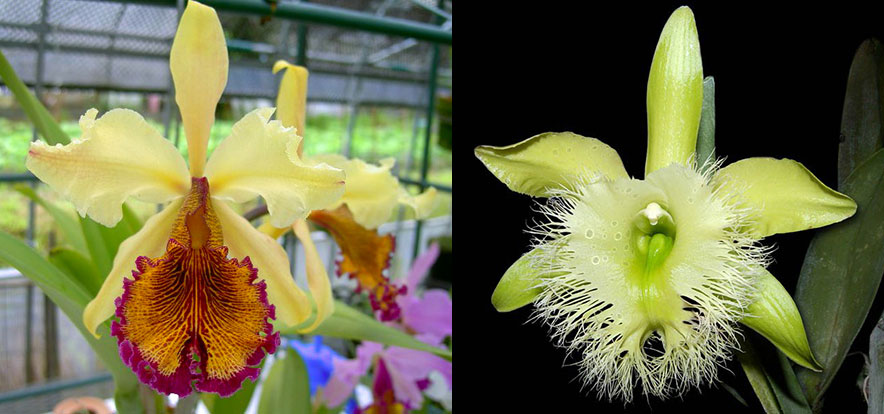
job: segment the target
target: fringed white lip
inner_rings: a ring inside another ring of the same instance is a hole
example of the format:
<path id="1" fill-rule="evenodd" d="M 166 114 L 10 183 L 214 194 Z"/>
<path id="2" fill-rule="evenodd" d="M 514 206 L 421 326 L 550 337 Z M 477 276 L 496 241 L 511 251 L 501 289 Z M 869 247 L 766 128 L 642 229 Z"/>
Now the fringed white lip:
<path id="1" fill-rule="evenodd" d="M 542 279 L 543 292 L 536 300 L 535 318 L 550 326 L 553 342 L 578 356 L 583 381 L 604 397 L 631 400 L 634 386 L 641 385 L 642 393 L 663 397 L 716 379 L 717 366 L 730 358 L 731 351 L 738 346 L 736 325 L 753 299 L 751 268 L 766 265 L 768 250 L 756 244 L 757 240 L 743 231 L 752 212 L 739 205 L 739 194 L 730 194 L 710 181 L 719 163 L 698 168 L 674 164 L 651 173 L 646 180 L 623 178 L 612 181 L 583 177 L 559 190 L 540 210 L 550 220 L 531 229 L 541 253 L 535 264 L 538 272 L 557 275 Z M 648 270 L 638 239 L 664 230 L 674 241 L 663 263 Z M 636 225 L 637 217 L 644 217 L 645 228 Z"/>

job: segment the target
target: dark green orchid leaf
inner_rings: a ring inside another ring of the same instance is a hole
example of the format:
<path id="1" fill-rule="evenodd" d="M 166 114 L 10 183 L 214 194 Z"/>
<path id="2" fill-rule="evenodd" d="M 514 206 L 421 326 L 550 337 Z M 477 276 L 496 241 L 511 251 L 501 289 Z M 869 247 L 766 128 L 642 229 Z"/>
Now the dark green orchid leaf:
<path id="1" fill-rule="evenodd" d="M 88 254 L 88 251 L 81 227 L 73 216 L 64 211 L 53 204 L 48 202 L 38 195 L 34 188 L 26 185 L 16 185 L 15 190 L 27 197 L 42 207 L 50 214 L 61 230 L 66 240 L 74 249 L 83 254 Z"/>
<path id="2" fill-rule="evenodd" d="M 0 76 L 6 85 L 13 93 L 15 98 L 22 107 L 29 118 L 45 141 L 50 144 L 66 144 L 70 142 L 70 138 L 66 135 L 52 116 L 40 102 L 28 89 L 26 85 L 22 82 L 4 56 L 0 51 Z"/>
<path id="3" fill-rule="evenodd" d="M 882 147 L 882 139 L 884 139 L 884 47 L 877 39 L 868 39 L 860 46 L 855 55 L 850 69 L 842 115 L 841 132 L 841 142 L 839 146 L 838 181 L 840 187 L 857 166 Z"/>
<path id="4" fill-rule="evenodd" d="M 409 335 L 395 328 L 385 325 L 374 318 L 339 301 L 335 301 L 333 313 L 314 330 L 312 334 L 364 341 L 376 342 L 388 345 L 419 350 L 432 353 L 448 360 L 452 358 L 451 351 L 435 347 L 420 341 Z M 297 334 L 296 330 L 292 328 L 287 329 L 283 328 L 279 331 L 284 334 Z"/>
<path id="5" fill-rule="evenodd" d="M 795 299 L 805 324 L 811 348 L 823 369 L 819 374 L 799 367 L 797 374 L 812 406 L 818 407 L 824 392 L 836 374 L 869 312 L 884 272 L 884 150 L 880 150 L 861 165 L 846 179 L 841 191 L 856 200 L 858 207 L 856 215 L 850 219 L 819 230 L 809 246 L 796 288 Z"/>
<path id="6" fill-rule="evenodd" d="M 84 286 L 54 266 L 33 249 L 11 235 L 0 231 L 0 258 L 11 265 L 36 284 L 65 314 L 77 328 L 96 353 L 103 364 L 113 375 L 116 388 L 115 397 L 118 409 L 122 412 L 141 413 L 142 409 L 138 393 L 138 381 L 134 374 L 120 359 L 115 338 L 109 333 L 109 324 L 105 323 L 98 327 L 99 338 L 95 337 L 85 329 L 82 319 L 83 310 L 92 297 Z"/>
<path id="7" fill-rule="evenodd" d="M 741 342 L 741 351 L 737 351 L 737 356 L 759 400 L 767 413 L 812 413 L 788 358 L 782 353 L 770 347 L 758 347 L 753 343 L 756 339 L 748 337 Z"/>
<path id="8" fill-rule="evenodd" d="M 715 82 L 713 76 L 707 76 L 703 82 L 703 101 L 696 148 L 697 155 L 696 160 L 697 164 L 701 166 L 708 160 L 714 160 L 715 154 Z"/>
<path id="9" fill-rule="evenodd" d="M 869 358 L 870 362 L 868 382 L 869 397 L 868 395 L 869 414 L 884 414 L 884 315 L 882 315 L 872 333 L 870 339 Z"/>
<path id="10" fill-rule="evenodd" d="M 80 222 L 83 234 L 85 238 L 89 253 L 96 267 L 103 276 L 102 281 L 112 268 L 113 260 L 120 245 L 123 241 L 137 232 L 140 228 L 141 224 L 137 217 L 128 205 L 123 204 L 123 219 L 113 227 L 107 227 L 98 223 L 87 217 L 81 217 Z"/>
<path id="11" fill-rule="evenodd" d="M 106 276 L 107 275 L 99 273 L 93 262 L 88 258 L 75 250 L 64 248 L 58 248 L 51 251 L 49 257 L 49 261 L 59 269 L 66 273 L 69 277 L 80 283 L 87 291 L 90 297 L 94 297 L 100 289 Z"/>
<path id="12" fill-rule="evenodd" d="M 286 347 L 285 351 L 277 353 L 277 357 L 271 367 L 267 377 L 262 386 L 258 408 L 258 414 L 264 414 L 289 413 L 294 414 L 310 414 L 312 410 L 310 396 L 309 379 L 305 363 L 297 351 L 290 347 Z M 280 354 L 284 357 L 279 358 Z"/>
<path id="13" fill-rule="evenodd" d="M 774 389 L 754 348 L 748 339 L 741 344 L 741 351 L 735 353 L 754 391 L 762 406 L 767 414 L 780 414 L 783 412 L 779 404 Z"/>

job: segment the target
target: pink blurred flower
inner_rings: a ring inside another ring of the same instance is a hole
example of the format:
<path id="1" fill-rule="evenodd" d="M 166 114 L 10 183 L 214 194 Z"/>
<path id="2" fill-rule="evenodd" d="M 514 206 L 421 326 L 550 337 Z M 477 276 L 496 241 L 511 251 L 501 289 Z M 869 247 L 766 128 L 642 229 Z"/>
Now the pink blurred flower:
<path id="1" fill-rule="evenodd" d="M 356 359 L 348 360 L 335 360 L 333 374 L 322 394 L 327 406 L 336 407 L 343 403 L 352 393 L 360 378 L 366 375 L 375 358 L 384 362 L 385 368 L 392 382 L 392 387 L 396 400 L 401 402 L 407 407 L 412 409 L 421 407 L 423 403 L 423 391 L 429 384 L 428 379 L 430 372 L 437 371 L 444 377 L 450 389 L 452 378 L 452 362 L 427 352 L 395 347 L 388 347 L 372 342 L 364 342 L 357 349 Z"/>
<path id="2" fill-rule="evenodd" d="M 440 249 L 438 244 L 434 243 L 416 259 L 405 281 L 405 293 L 398 296 L 396 300 L 401 310 L 400 320 L 392 324 L 407 332 L 414 334 L 417 338 L 434 346 L 439 346 L 445 338 L 452 334 L 452 301 L 447 291 L 440 289 L 433 289 L 427 290 L 421 295 L 417 295 L 418 287 L 426 277 L 439 255 Z"/>

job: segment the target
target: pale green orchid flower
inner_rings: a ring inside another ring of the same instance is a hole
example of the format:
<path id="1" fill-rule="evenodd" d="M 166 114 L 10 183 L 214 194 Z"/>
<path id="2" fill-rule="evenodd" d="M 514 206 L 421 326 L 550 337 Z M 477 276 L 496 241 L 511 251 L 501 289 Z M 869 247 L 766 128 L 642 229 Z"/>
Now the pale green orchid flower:
<path id="1" fill-rule="evenodd" d="M 800 163 L 788 159 L 750 158 L 719 168 L 721 163 L 708 161 L 698 167 L 694 156 L 702 104 L 702 63 L 694 16 L 686 6 L 675 11 L 666 24 L 657 45 L 648 82 L 648 149 L 644 181 L 629 177 L 616 151 L 599 140 L 570 133 L 545 133 L 507 147 L 479 146 L 474 152 L 487 168 L 513 191 L 537 197 L 550 197 L 541 210 L 550 221 L 531 229 L 538 236 L 534 248 L 509 268 L 491 298 L 498 311 L 509 311 L 534 302 L 535 318 L 551 326 L 553 342 L 580 356 L 581 377 L 603 397 L 631 400 L 635 386 L 640 385 L 644 394 L 665 397 L 716 379 L 718 366 L 738 347 L 738 321 L 758 331 L 798 364 L 811 369 L 820 369 L 810 350 L 799 312 L 785 288 L 765 269 L 770 251 L 757 243 L 766 236 L 821 227 L 843 220 L 856 213 L 854 201 L 824 185 Z"/>

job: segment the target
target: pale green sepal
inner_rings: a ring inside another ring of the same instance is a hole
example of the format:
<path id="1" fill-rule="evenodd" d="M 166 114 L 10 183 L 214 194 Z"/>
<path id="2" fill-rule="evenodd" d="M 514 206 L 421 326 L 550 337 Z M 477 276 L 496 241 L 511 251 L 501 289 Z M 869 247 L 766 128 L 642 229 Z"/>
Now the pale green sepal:
<path id="1" fill-rule="evenodd" d="M 752 224 L 748 231 L 753 235 L 760 238 L 775 234 L 801 231 L 825 226 L 839 222 L 853 215 L 856 211 L 856 203 L 849 197 L 826 186 L 800 163 L 789 159 L 759 158 L 748 158 L 729 165 L 718 171 L 715 177 L 716 184 L 727 188 L 727 193 L 735 193 L 741 195 L 735 200 L 752 209 L 750 220 Z"/>
<path id="2" fill-rule="evenodd" d="M 542 291 L 542 287 L 538 286 L 541 278 L 553 276 L 553 274 L 544 274 L 536 268 L 538 262 L 541 258 L 541 250 L 534 249 L 521 257 L 508 268 L 493 292 L 491 300 L 492 304 L 498 312 L 509 312 L 520 308 L 532 302 Z"/>
<path id="3" fill-rule="evenodd" d="M 647 94 L 648 128 L 648 149 L 645 170 L 645 176 L 658 169 L 673 163 L 685 163 L 691 158 L 695 151 L 703 101 L 703 72 L 699 41 L 693 14 L 689 7 L 680 7 L 670 17 L 663 29 L 656 48 L 648 81 Z"/>
<path id="4" fill-rule="evenodd" d="M 609 179 L 627 178 L 628 176 L 619 156 L 615 150 L 597 139 L 584 137 L 570 132 L 543 133 L 513 145 L 502 147 L 480 146 L 475 149 L 475 154 L 496 177 L 513 191 L 537 197 L 549 197 L 548 189 L 569 188 L 577 176 L 583 174 L 598 174 Z"/>
<path id="5" fill-rule="evenodd" d="M 774 276 L 765 270 L 760 269 L 756 279 L 757 295 L 757 300 L 747 308 L 747 316 L 741 320 L 743 324 L 751 328 L 766 338 L 792 360 L 802 366 L 815 371 L 821 371 L 822 367 L 815 359 L 810 349 L 802 320 L 796 305 L 792 298 L 786 290 Z"/>

